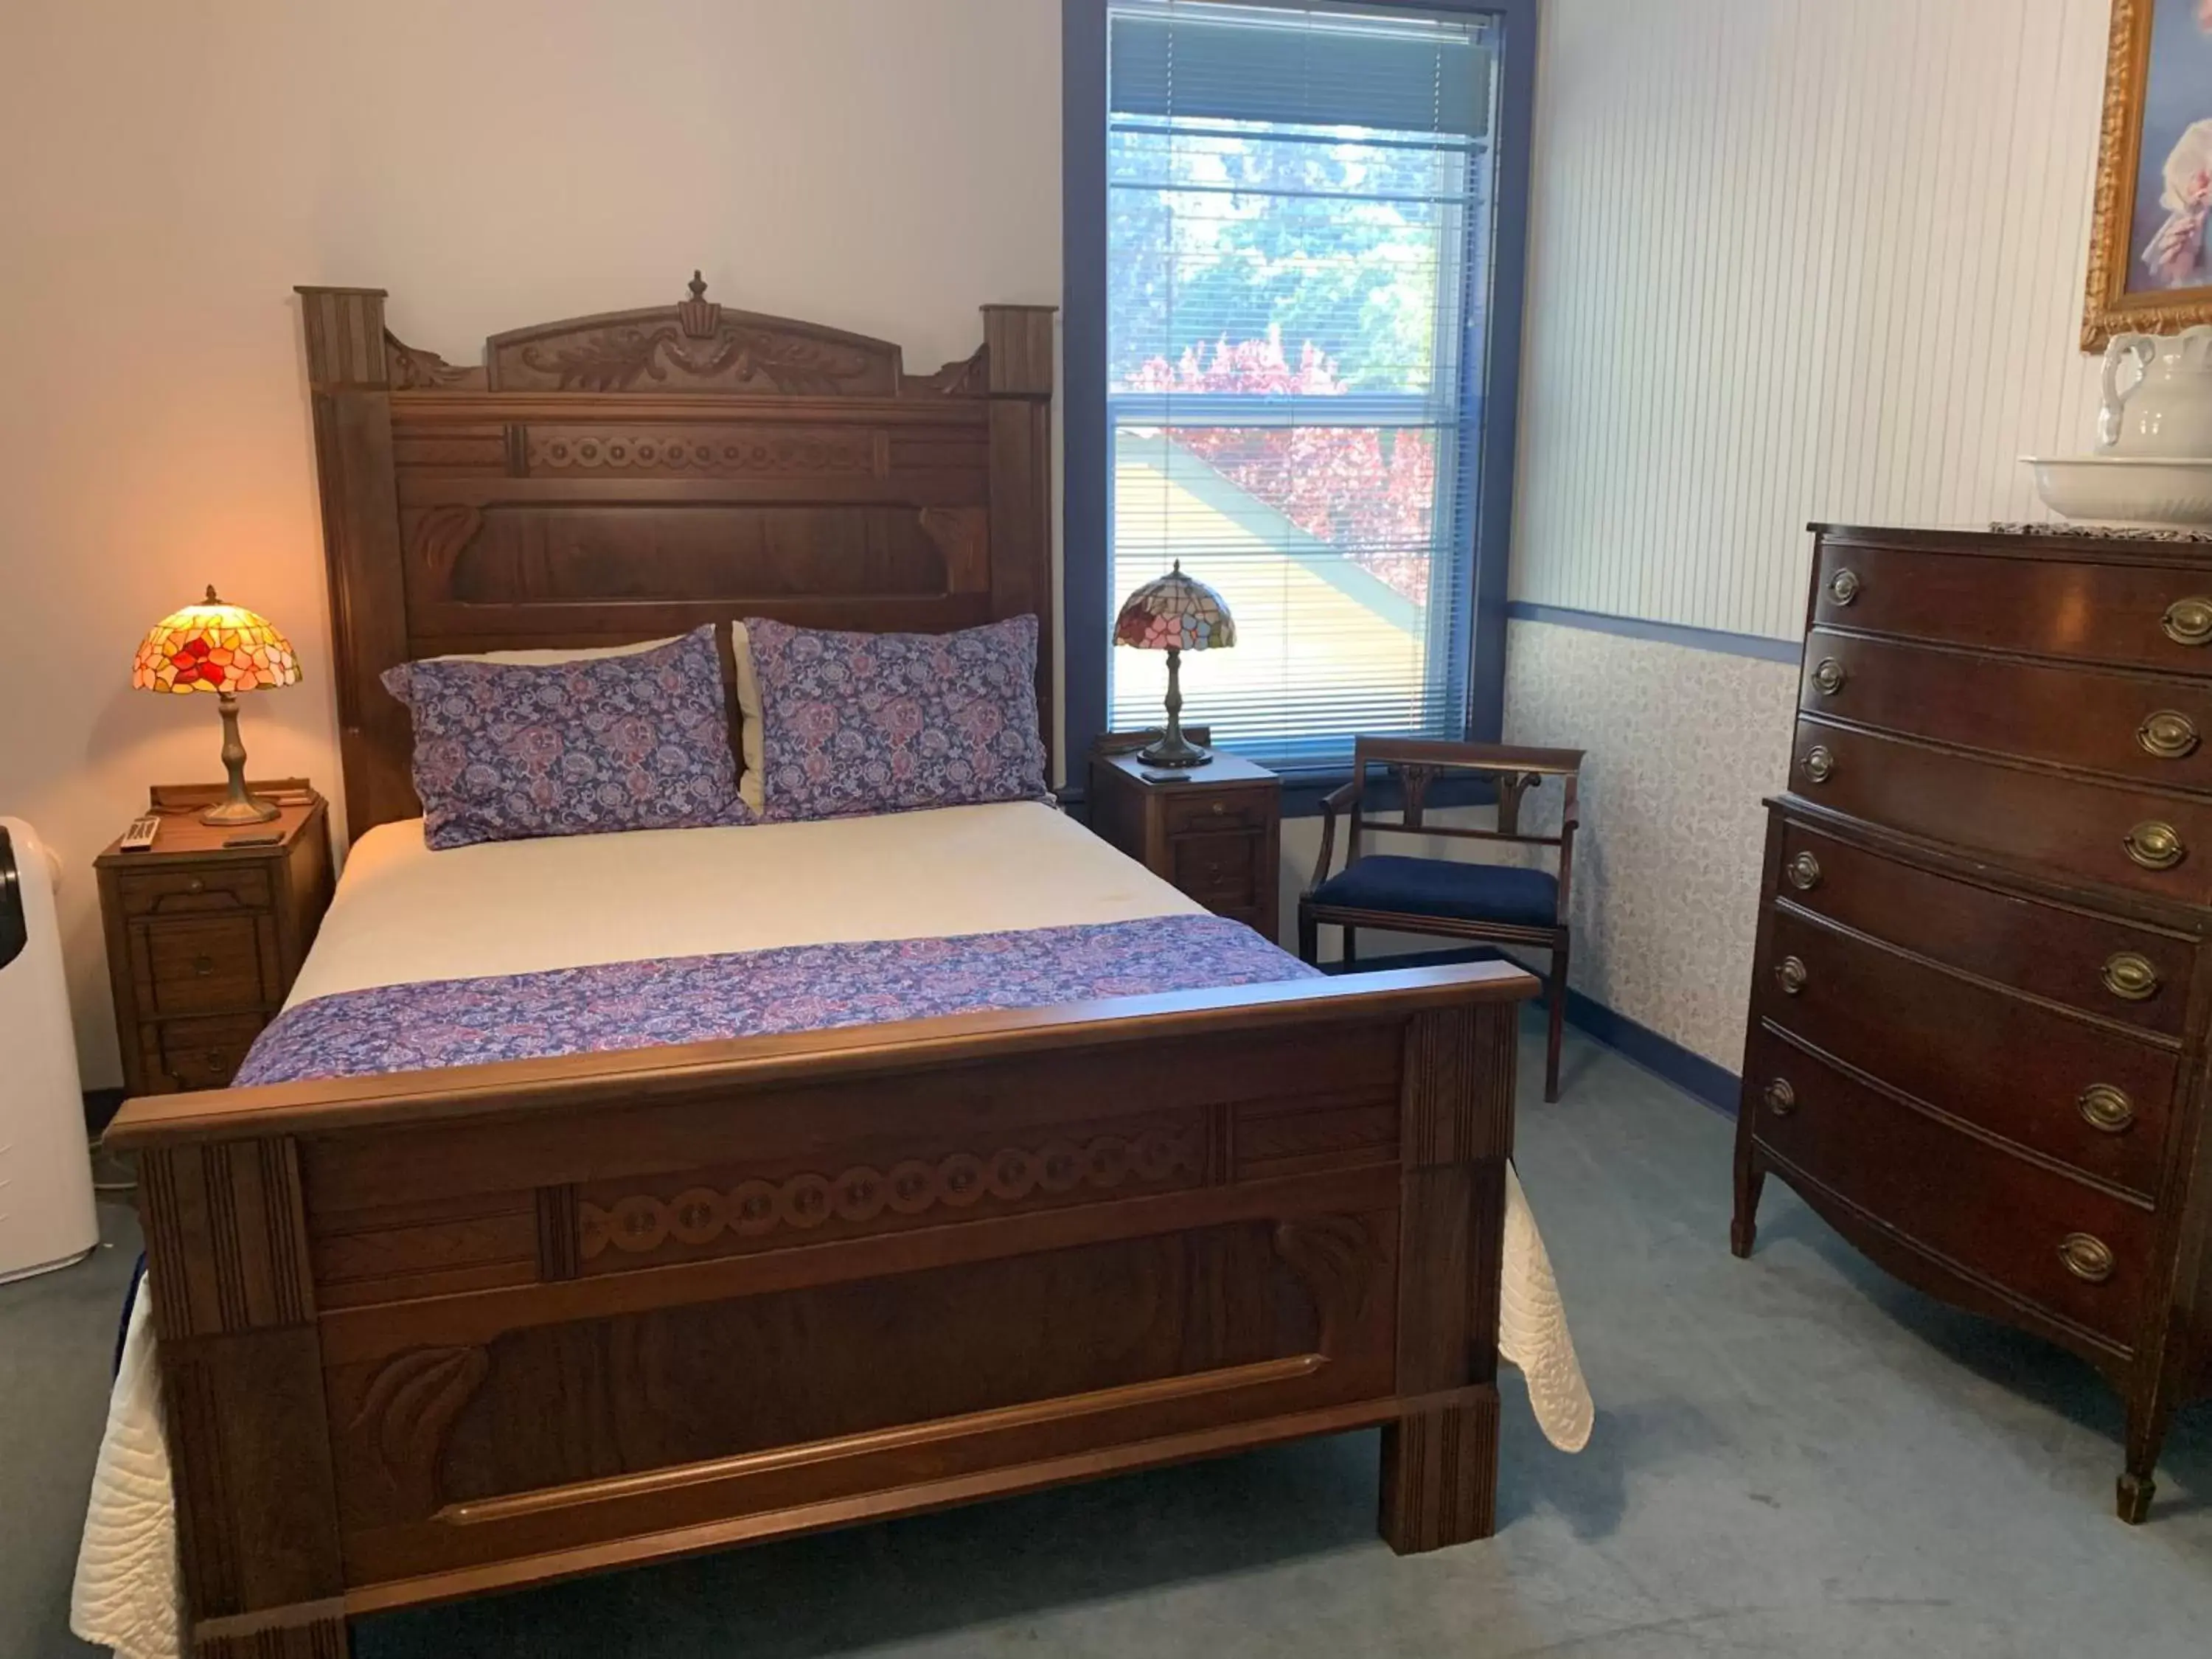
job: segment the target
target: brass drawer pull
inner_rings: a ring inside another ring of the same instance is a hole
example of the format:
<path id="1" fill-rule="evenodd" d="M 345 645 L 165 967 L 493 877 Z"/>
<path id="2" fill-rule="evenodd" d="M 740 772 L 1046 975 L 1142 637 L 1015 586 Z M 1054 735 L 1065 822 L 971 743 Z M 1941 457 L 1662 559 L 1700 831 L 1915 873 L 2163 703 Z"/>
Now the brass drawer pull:
<path id="1" fill-rule="evenodd" d="M 2212 599 L 2191 597 L 2177 600 L 2166 609 L 2162 620 L 2163 630 L 2171 640 L 2184 646 L 2201 647 L 2212 642 Z"/>
<path id="2" fill-rule="evenodd" d="M 2091 1235 L 2078 1232 L 2069 1235 L 2059 1245 L 2059 1257 L 2068 1271 L 2081 1281 L 2094 1285 L 2105 1283 L 2113 1276 L 2118 1263 L 2110 1246 Z"/>
<path id="3" fill-rule="evenodd" d="M 1797 1102 L 1794 1088 L 1786 1079 L 1778 1078 L 1768 1082 L 1763 1091 L 1763 1098 L 1767 1109 L 1778 1118 L 1789 1116 L 1796 1109 Z"/>
<path id="4" fill-rule="evenodd" d="M 1822 868 L 1814 854 L 1808 850 L 1795 855 L 1787 866 L 1787 875 L 1791 884 L 1801 891 L 1809 892 L 1820 885 L 1823 878 Z"/>
<path id="5" fill-rule="evenodd" d="M 2106 988 L 2115 996 L 2130 1002 L 2142 1002 L 2155 997 L 2162 984 L 2154 964 L 2146 957 L 2134 951 L 2121 951 L 2112 956 L 2102 966 L 2100 977 Z"/>
<path id="6" fill-rule="evenodd" d="M 2187 854 L 2174 826 L 2162 821 L 2151 820 L 2135 824 L 2123 841 L 2128 857 L 2139 866 L 2149 871 L 2166 871 L 2181 864 Z"/>
<path id="7" fill-rule="evenodd" d="M 1861 579 L 1850 568 L 1842 568 L 1834 573 L 1827 585 L 1827 592 L 1832 601 L 1839 606 L 1848 606 L 1853 603 L 1862 590 Z M 2208 630 L 2212 630 L 2212 607 L 2208 607 L 2207 618 Z"/>
<path id="8" fill-rule="evenodd" d="M 1802 994 L 1808 981 L 1808 971 L 1803 961 L 1793 955 L 1785 957 L 1776 967 L 1775 975 L 1781 989 L 1787 995 L 1795 996 Z"/>
<path id="9" fill-rule="evenodd" d="M 1808 776 L 1816 785 L 1824 784 L 1833 775 L 1838 767 L 1834 754 L 1826 745 L 1816 744 L 1805 754 L 1803 764 Z"/>
<path id="10" fill-rule="evenodd" d="M 1212 814 L 1218 816 L 1225 813 L 1226 810 L 1225 802 L 1217 799 L 1211 804 L 1210 809 Z"/>
<path id="11" fill-rule="evenodd" d="M 2081 1116 L 2094 1129 L 2111 1135 L 2123 1133 L 2131 1127 L 2136 1115 L 2130 1097 L 2115 1085 L 2098 1082 L 2083 1090 L 2076 1103 Z"/>
<path id="12" fill-rule="evenodd" d="M 1814 670 L 1813 678 L 1815 687 L 1823 696 L 1834 696 L 1844 688 L 1848 679 L 1847 671 L 1840 662 L 1832 657 L 1821 660 Z"/>
<path id="13" fill-rule="evenodd" d="M 2200 734 L 2194 722 L 2185 714 L 2175 710 L 2160 710 L 2145 717 L 2136 735 L 2141 749 L 2153 757 L 2167 760 L 2179 760 L 2193 753 L 2200 744 Z"/>
<path id="14" fill-rule="evenodd" d="M 186 890 L 189 894 L 197 895 L 205 892 L 206 885 L 204 878 L 195 877 L 189 879 L 186 884 Z"/>

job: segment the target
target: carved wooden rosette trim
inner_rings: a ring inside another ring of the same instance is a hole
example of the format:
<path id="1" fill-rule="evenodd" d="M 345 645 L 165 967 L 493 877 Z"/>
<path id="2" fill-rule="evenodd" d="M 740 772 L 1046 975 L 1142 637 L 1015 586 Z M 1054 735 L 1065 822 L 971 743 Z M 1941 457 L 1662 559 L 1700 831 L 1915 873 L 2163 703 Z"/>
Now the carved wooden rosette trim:
<path id="1" fill-rule="evenodd" d="M 562 427 L 527 432 L 524 464 L 527 475 L 575 471 L 653 471 L 733 477 L 871 475 L 878 471 L 878 446 L 873 433 L 851 431 L 826 433 L 763 432 L 737 427 L 720 428 L 611 426 L 581 428 Z"/>
<path id="2" fill-rule="evenodd" d="M 475 1346 L 415 1348 L 392 1358 L 372 1377 L 360 1409 L 346 1427 L 349 1436 L 369 1436 L 378 1454 L 378 1464 L 402 1513 L 425 1513 L 436 1506 L 437 1468 L 449 1430 L 489 1373 L 487 1351 Z"/>
<path id="3" fill-rule="evenodd" d="M 933 1161 L 907 1159 L 884 1171 L 862 1164 L 832 1177 L 803 1171 L 774 1180 L 750 1178 L 726 1190 L 698 1186 L 666 1199 L 652 1194 L 633 1194 L 605 1207 L 586 1200 L 579 1204 L 580 1259 L 590 1262 L 611 1250 L 635 1255 L 650 1253 L 672 1242 L 695 1249 L 714 1244 L 726 1233 L 753 1239 L 785 1231 L 811 1231 L 834 1219 L 865 1224 L 887 1213 L 911 1218 L 939 1208 L 965 1209 L 988 1198 L 1014 1204 L 1040 1195 L 1060 1197 L 1082 1190 L 1109 1192 L 1132 1182 L 1150 1185 L 1202 1170 L 1201 1133 L 1155 1127 L 1128 1136 L 1102 1135 L 1083 1144 L 1057 1139 L 1034 1150 L 1007 1146 L 984 1157 L 963 1151 Z"/>

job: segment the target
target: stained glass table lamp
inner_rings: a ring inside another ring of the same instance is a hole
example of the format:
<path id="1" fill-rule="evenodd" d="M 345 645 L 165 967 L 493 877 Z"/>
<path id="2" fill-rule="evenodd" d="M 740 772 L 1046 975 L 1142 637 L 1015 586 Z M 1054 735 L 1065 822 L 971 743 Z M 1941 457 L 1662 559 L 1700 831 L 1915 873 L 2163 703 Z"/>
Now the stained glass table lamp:
<path id="1" fill-rule="evenodd" d="M 1180 723 L 1179 661 L 1182 652 L 1233 647 L 1236 641 L 1235 621 L 1216 590 L 1181 572 L 1179 559 L 1171 572 L 1139 586 L 1122 605 L 1113 631 L 1115 644 L 1142 649 L 1165 650 L 1168 658 L 1167 724 L 1160 739 L 1140 751 L 1138 758 L 1147 764 L 1169 769 L 1194 768 L 1212 760 L 1211 751 L 1186 741 Z"/>
<path id="2" fill-rule="evenodd" d="M 157 623 L 139 646 L 131 674 L 134 689 L 167 693 L 216 692 L 225 734 L 222 755 L 228 775 L 226 798 L 200 814 L 204 823 L 220 825 L 255 824 L 276 818 L 278 807 L 252 794 L 245 782 L 246 752 L 239 734 L 237 693 L 294 685 L 301 677 L 294 647 L 270 622 L 249 610 L 222 602 L 210 585 L 203 603 L 186 606 Z"/>

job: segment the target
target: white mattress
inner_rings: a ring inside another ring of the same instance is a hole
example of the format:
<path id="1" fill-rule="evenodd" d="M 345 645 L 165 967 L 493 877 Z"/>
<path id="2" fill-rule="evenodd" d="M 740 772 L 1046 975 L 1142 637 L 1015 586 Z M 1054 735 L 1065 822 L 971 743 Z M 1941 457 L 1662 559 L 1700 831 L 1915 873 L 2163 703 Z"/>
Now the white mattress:
<path id="1" fill-rule="evenodd" d="M 927 937 L 1100 923 L 1197 912 L 1201 908 L 1048 805 L 1012 803 L 819 823 L 570 837 L 428 852 L 419 820 L 379 827 L 355 844 L 334 900 L 288 1004 L 374 986 L 829 942 Z M 76 1571 L 71 1628 L 125 1659 L 180 1659 L 175 1532 L 147 1291 L 142 1286 L 111 1402 Z M 1574 1452 L 1587 1443 L 1594 1415 L 1547 1254 L 1518 1181 L 1509 1174 L 1501 1303 L 1500 1355 L 1523 1370 L 1538 1424 L 1555 1445 Z"/>

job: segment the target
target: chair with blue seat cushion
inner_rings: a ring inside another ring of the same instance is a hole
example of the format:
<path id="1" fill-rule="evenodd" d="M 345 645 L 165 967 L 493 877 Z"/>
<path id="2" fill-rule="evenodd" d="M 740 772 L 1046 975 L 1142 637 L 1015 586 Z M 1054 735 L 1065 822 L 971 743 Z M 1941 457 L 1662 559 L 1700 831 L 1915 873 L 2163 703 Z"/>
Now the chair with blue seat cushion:
<path id="1" fill-rule="evenodd" d="M 1376 927 L 1483 943 L 1540 947 L 1550 951 L 1546 1100 L 1558 1100 L 1563 1017 L 1570 958 L 1568 904 L 1581 750 L 1402 739 L 1358 738 L 1352 779 L 1324 800 L 1322 849 L 1315 876 L 1299 903 L 1300 956 L 1316 963 L 1320 926 L 1341 927 L 1345 962 L 1357 961 L 1356 929 Z M 1557 850 L 1558 870 L 1440 858 L 1364 854 L 1364 838 L 1386 833 Z M 1496 827 L 1483 830 L 1432 822 L 1427 796 L 1437 779 L 1453 774 L 1480 775 L 1495 786 Z M 1524 798 L 1557 779 L 1562 795 L 1559 831 L 1552 835 L 1524 833 L 1520 826 Z M 1396 778 L 1401 802 L 1395 821 L 1369 815 L 1370 774 L 1378 768 Z M 1346 860 L 1342 871 L 1331 874 L 1338 815 L 1349 814 Z"/>

